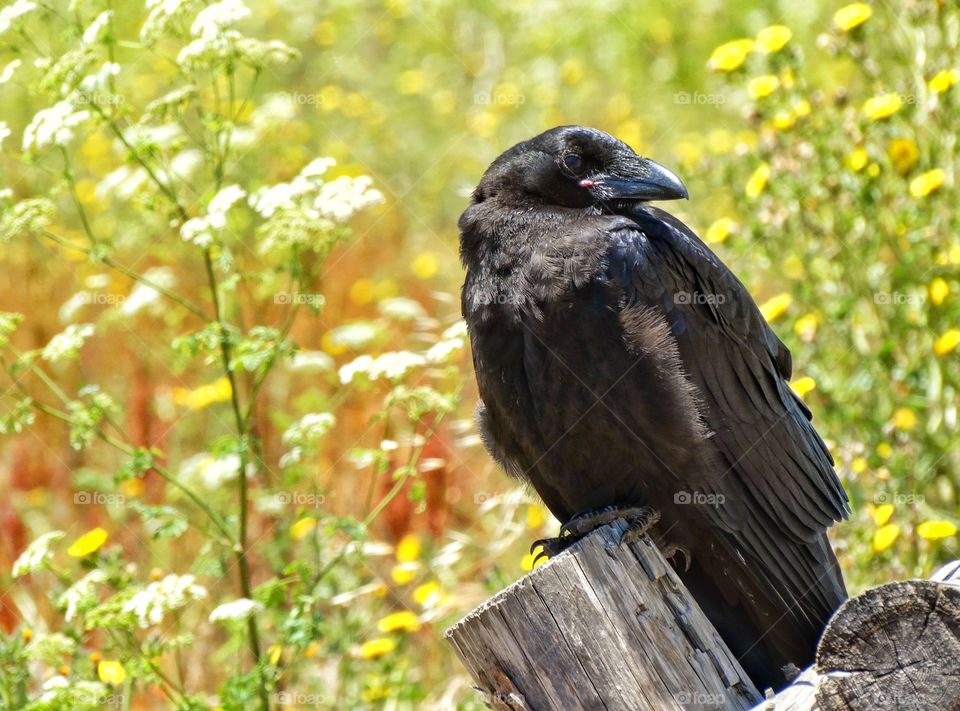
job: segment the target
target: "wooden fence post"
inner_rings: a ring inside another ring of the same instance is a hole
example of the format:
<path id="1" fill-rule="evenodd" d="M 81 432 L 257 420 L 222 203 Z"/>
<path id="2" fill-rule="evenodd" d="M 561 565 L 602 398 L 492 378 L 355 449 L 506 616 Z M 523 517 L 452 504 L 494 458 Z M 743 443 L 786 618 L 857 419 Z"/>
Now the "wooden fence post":
<path id="1" fill-rule="evenodd" d="M 581 708 L 632 711 L 748 710 L 761 700 L 759 693 L 670 566 L 648 536 L 626 547 L 617 543 L 627 524 L 621 520 L 599 529 L 487 601 L 445 633 L 491 707 L 500 711 L 575 711 Z"/>

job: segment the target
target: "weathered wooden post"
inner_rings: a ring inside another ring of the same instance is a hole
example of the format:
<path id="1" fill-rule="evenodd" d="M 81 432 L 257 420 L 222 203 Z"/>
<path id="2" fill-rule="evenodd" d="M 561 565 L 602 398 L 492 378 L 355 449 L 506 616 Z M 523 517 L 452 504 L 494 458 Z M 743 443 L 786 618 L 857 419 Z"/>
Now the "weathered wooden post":
<path id="1" fill-rule="evenodd" d="M 666 560 L 647 536 L 625 547 L 617 544 L 627 524 L 618 520 L 587 537 L 492 598 L 445 633 L 492 708 L 502 711 L 575 711 L 579 709 L 605 709 L 631 711 L 747 710 L 762 698 Z"/>
<path id="2" fill-rule="evenodd" d="M 829 622 L 819 645 L 815 664 L 806 670 L 786 689 L 756 707 L 757 711 L 872 711 L 900 710 L 923 711 L 948 711 L 960 709 L 960 560 L 940 569 L 929 581 L 912 580 L 882 585 L 846 602 Z"/>

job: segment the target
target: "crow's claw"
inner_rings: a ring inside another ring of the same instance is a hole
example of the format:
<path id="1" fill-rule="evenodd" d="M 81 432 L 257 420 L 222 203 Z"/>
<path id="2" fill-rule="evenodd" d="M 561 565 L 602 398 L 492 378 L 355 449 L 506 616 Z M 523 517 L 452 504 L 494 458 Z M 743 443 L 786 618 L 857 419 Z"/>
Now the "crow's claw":
<path id="1" fill-rule="evenodd" d="M 534 564 L 542 557 L 554 557 L 565 550 L 576 542 L 580 538 L 570 535 L 539 539 L 533 542 L 530 548 L 531 555 L 539 547 L 541 550 L 535 554 Z"/>
<path id="2" fill-rule="evenodd" d="M 678 555 L 683 558 L 683 573 L 689 570 L 692 559 L 690 552 L 687 548 L 674 544 L 668 544 L 662 547 L 661 551 L 664 558 L 670 561 L 674 568 L 679 571 L 676 565 L 673 565 L 673 559 Z"/>
<path id="3" fill-rule="evenodd" d="M 618 519 L 623 519 L 632 525 L 634 521 L 645 522 L 649 519 L 651 521 L 646 527 L 652 526 L 659 518 L 659 514 L 649 507 L 643 506 L 609 506 L 602 509 L 577 514 L 561 527 L 560 535 L 569 534 L 581 537 L 602 526 L 610 523 Z"/>

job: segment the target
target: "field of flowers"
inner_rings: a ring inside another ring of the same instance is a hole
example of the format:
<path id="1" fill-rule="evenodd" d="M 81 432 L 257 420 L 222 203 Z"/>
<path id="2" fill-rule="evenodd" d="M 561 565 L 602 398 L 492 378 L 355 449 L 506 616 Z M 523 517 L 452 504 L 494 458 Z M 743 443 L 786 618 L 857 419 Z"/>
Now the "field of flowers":
<path id="1" fill-rule="evenodd" d="M 481 709 L 482 701 L 441 636 L 445 627 L 532 567 L 528 544 L 559 527 L 534 497 L 497 470 L 480 446 L 471 415 L 476 396 L 460 305 L 456 220 L 487 163 L 508 146 L 554 125 L 577 122 L 607 130 L 682 175 L 692 200 L 667 206 L 700 233 L 743 280 L 795 357 L 794 388 L 812 408 L 855 510 L 832 534 L 851 591 L 929 572 L 959 554 L 960 216 L 956 210 L 960 85 L 960 11 L 954 4 L 920 0 L 900 5 L 673 2 L 398 1 L 152 0 L 11 1 L 0 8 L 0 256 L 5 277 L 0 299 L 0 709 Z"/>

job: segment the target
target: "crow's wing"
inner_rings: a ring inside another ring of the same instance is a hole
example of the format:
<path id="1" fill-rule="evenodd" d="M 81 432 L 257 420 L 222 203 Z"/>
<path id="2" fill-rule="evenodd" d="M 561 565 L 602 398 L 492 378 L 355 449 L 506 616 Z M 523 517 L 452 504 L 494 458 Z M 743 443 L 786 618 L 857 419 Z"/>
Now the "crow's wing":
<path id="1" fill-rule="evenodd" d="M 707 493 L 724 496 L 726 503 L 705 509 L 758 570 L 764 584 L 773 584 L 781 596 L 823 621 L 845 595 L 832 553 L 825 545 L 824 530 L 849 514 L 848 499 L 834 471 L 829 452 L 811 424 L 811 413 L 787 385 L 791 374 L 791 354 L 773 332 L 742 283 L 683 223 L 657 208 L 641 206 L 626 214 L 635 224 L 617 226 L 609 232 L 608 276 L 623 287 L 627 302 L 661 309 L 674 336 L 686 374 L 699 390 L 705 424 L 711 429 L 721 468 L 700 482 Z"/>

